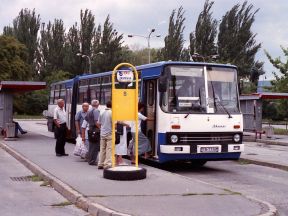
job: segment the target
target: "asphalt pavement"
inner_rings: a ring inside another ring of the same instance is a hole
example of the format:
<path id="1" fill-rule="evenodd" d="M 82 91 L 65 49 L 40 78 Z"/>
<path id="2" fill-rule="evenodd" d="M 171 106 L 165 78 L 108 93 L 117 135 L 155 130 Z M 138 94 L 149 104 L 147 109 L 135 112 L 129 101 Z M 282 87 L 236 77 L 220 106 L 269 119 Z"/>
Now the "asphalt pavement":
<path id="1" fill-rule="evenodd" d="M 155 215 L 159 216 L 164 215 L 179 215 L 183 216 L 188 215 L 230 215 L 260 215 L 269 212 L 268 216 L 274 214 L 269 204 L 229 189 L 230 188 L 216 186 L 212 183 L 208 183 L 192 176 L 188 178 L 171 172 L 143 165 L 147 170 L 147 179 L 139 181 L 125 182 L 107 180 L 103 178 L 103 171 L 99 170 L 94 166 L 90 166 L 78 157 L 72 155 L 74 145 L 70 144 L 66 144 L 66 152 L 70 153 L 70 157 L 56 157 L 54 152 L 55 140 L 48 136 L 41 135 L 41 129 L 37 129 L 38 133 L 35 133 L 35 127 L 43 127 L 43 125 L 31 122 L 25 126 L 25 123 L 20 122 L 29 132 L 21 137 L 16 141 L 1 141 L 2 145 L 11 153 L 18 154 L 18 158 L 22 157 L 24 161 L 29 161 L 37 167 L 47 173 L 47 175 L 52 175 L 76 192 L 80 193 L 83 198 L 95 204 L 98 210 L 93 211 L 85 207 L 89 212 L 95 215 L 121 215 L 118 213 L 146 216 Z M 99 208 L 103 210 L 108 209 L 100 214 Z M 69 199 L 69 195 L 65 198 Z M 65 192 L 62 191 L 65 197 Z"/>
<path id="2" fill-rule="evenodd" d="M 62 196 L 50 187 L 44 186 L 39 186 L 44 183 L 41 181 L 32 181 L 28 177 L 34 175 L 30 171 L 10 155 L 0 148 L 0 186 L 1 190 L 0 197 L 0 216 L 31 216 L 35 215 L 48 216 L 82 216 L 87 215 L 87 213 L 71 204 Z"/>

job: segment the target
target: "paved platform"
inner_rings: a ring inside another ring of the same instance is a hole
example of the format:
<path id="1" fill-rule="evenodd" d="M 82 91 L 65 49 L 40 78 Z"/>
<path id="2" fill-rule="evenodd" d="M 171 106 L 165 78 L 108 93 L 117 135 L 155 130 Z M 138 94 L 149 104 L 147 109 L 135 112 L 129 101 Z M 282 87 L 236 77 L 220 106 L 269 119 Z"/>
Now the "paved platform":
<path id="1" fill-rule="evenodd" d="M 267 144 L 263 143 L 251 142 L 245 142 L 245 151 L 241 154 L 241 158 L 244 159 L 250 160 L 255 163 L 261 165 L 267 165 L 269 166 L 283 169 L 288 170 L 288 145 Z"/>
<path id="2" fill-rule="evenodd" d="M 150 216 L 151 215 L 183 215 L 224 215 L 259 215 L 268 211 L 267 205 L 257 201 L 249 199 L 243 195 L 211 185 L 193 178 L 188 178 L 159 169 L 142 165 L 148 170 L 147 179 L 139 181 L 125 182 L 107 180 L 103 178 L 103 171 L 99 170 L 94 166 L 90 166 L 78 157 L 72 155 L 74 145 L 70 144 L 66 144 L 66 151 L 71 155 L 67 157 L 56 157 L 54 152 L 55 140 L 50 137 L 30 132 L 16 141 L 8 141 L 0 140 L 3 143 L 16 151 L 40 167 L 77 191 L 92 202 L 97 203 L 115 211 L 132 215 Z"/>

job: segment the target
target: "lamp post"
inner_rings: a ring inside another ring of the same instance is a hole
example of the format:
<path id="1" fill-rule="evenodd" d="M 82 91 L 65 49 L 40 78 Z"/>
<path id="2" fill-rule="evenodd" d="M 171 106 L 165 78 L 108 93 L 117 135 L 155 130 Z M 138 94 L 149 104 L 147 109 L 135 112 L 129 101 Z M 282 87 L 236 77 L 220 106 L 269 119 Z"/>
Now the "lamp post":
<path id="1" fill-rule="evenodd" d="M 78 53 L 75 55 L 80 56 L 83 58 L 87 58 L 88 60 L 89 65 L 89 69 L 88 74 L 91 74 L 91 58 L 87 55 L 85 55 L 81 53 Z M 99 52 L 95 54 L 95 56 L 98 55 L 102 55 L 105 53 L 101 52 Z"/>
<path id="2" fill-rule="evenodd" d="M 137 37 L 142 37 L 147 39 L 148 47 L 148 63 L 152 62 L 151 61 L 151 55 L 150 42 L 151 36 L 154 31 L 155 33 L 155 29 L 151 29 L 151 30 L 148 35 L 148 36 L 133 34 L 128 35 L 128 37 L 129 37 L 131 38 L 136 36 Z M 157 35 L 154 37 L 161 37 L 161 35 Z"/>

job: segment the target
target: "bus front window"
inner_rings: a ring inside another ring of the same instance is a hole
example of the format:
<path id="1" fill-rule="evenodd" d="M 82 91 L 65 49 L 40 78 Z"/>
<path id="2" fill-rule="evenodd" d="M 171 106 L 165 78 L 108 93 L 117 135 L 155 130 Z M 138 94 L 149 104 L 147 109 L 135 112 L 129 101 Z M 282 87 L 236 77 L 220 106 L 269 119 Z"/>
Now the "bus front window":
<path id="1" fill-rule="evenodd" d="M 165 72 L 168 76 L 168 90 L 163 96 L 163 101 L 162 106 L 163 110 L 167 112 L 180 113 L 201 113 L 206 112 L 206 101 L 204 79 L 204 71 L 203 66 L 170 66 L 165 68 Z"/>
<path id="2" fill-rule="evenodd" d="M 207 67 L 207 71 L 208 93 L 208 113 L 224 113 L 228 112 L 232 114 L 235 113 L 239 113 L 238 95 L 237 90 L 237 73 L 236 69 L 231 68 L 213 67 Z"/>

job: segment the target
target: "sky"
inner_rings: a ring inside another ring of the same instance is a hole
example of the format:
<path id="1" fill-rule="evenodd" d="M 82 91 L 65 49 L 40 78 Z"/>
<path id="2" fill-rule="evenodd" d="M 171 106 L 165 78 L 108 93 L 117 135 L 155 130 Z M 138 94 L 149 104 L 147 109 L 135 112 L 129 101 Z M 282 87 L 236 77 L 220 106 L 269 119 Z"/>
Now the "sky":
<path id="1" fill-rule="evenodd" d="M 80 20 L 80 9 L 90 9 L 95 16 L 96 24 L 102 24 L 108 15 L 119 33 L 123 33 L 125 43 L 134 49 L 147 47 L 147 39 L 138 37 L 128 38 L 128 34 L 148 35 L 150 29 L 155 28 L 155 35 L 161 35 L 161 38 L 151 38 L 151 47 L 159 48 L 164 46 L 164 38 L 167 34 L 169 19 L 172 10 L 183 6 L 186 20 L 184 34 L 186 48 L 189 44 L 189 36 L 190 32 L 194 31 L 198 16 L 203 8 L 205 0 L 108 0 L 17 0 L 0 0 L 0 34 L 4 26 L 8 25 L 12 26 L 12 22 L 22 8 L 35 9 L 37 14 L 40 14 L 41 19 L 41 23 L 46 23 L 50 20 L 58 19 L 62 19 L 67 30 L 72 25 Z M 265 76 L 260 77 L 260 80 L 268 79 L 273 79 L 272 71 L 278 72 L 269 62 L 263 51 L 266 50 L 274 57 L 281 57 L 285 61 L 280 45 L 284 47 L 288 47 L 288 4 L 287 0 L 276 0 L 272 1 L 262 0 L 251 0 L 247 2 L 253 5 L 255 9 L 260 9 L 256 16 L 255 22 L 252 28 L 253 32 L 257 34 L 256 38 L 257 42 L 262 44 L 262 48 L 257 54 L 256 59 L 265 62 L 264 69 L 266 72 Z M 214 0 L 214 4 L 212 9 L 214 18 L 221 20 L 222 16 L 237 3 L 241 4 L 245 1 L 239 0 Z"/>

